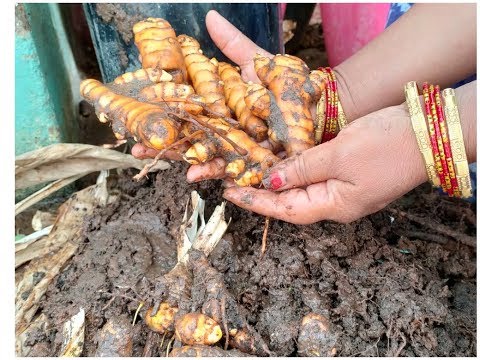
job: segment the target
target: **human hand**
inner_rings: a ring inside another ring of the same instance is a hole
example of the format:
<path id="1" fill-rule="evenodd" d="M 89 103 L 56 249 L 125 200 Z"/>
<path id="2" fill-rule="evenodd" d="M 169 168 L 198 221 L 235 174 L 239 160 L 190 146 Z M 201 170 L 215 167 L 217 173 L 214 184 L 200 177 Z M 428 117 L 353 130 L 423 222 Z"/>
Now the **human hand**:
<path id="1" fill-rule="evenodd" d="M 210 36 L 217 47 L 221 50 L 223 54 L 240 67 L 243 81 L 251 81 L 255 83 L 260 83 L 254 69 L 253 59 L 257 53 L 263 56 L 270 57 L 274 56 L 258 46 L 227 20 L 214 10 L 210 10 L 206 16 L 206 26 Z"/>
<path id="2" fill-rule="evenodd" d="M 265 176 L 263 183 L 268 190 L 231 185 L 223 193 L 224 198 L 241 207 L 257 213 L 297 224 L 308 224 L 323 220 L 333 220 L 338 222 L 347 223 L 382 209 L 391 202 L 427 180 L 427 175 L 414 133 L 411 127 L 408 111 L 405 105 L 400 105 L 383 109 L 358 119 L 343 129 L 335 139 L 307 150 L 297 156 L 289 158 L 272 167 Z"/>

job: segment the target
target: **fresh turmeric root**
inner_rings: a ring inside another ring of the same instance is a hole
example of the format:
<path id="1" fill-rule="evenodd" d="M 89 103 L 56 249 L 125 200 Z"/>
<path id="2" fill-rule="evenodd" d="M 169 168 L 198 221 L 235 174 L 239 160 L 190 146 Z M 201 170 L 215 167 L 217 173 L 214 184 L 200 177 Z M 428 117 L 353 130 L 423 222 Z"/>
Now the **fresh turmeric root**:
<path id="1" fill-rule="evenodd" d="M 197 119 L 201 120 L 201 124 L 207 124 L 215 130 L 213 136 L 207 136 L 199 141 L 194 143 L 190 149 L 184 154 L 184 159 L 191 164 L 199 164 L 211 160 L 215 156 L 221 156 L 228 162 L 225 171 L 227 176 L 233 178 L 239 186 L 247 186 L 256 185 L 260 183 L 263 177 L 264 172 L 280 159 L 269 150 L 260 146 L 244 132 L 238 129 L 234 129 L 227 123 L 221 119 L 209 118 L 198 115 Z M 236 144 L 239 148 L 233 146 L 232 144 Z"/>
<path id="2" fill-rule="evenodd" d="M 253 61 L 258 76 L 264 85 L 244 83 L 237 69 L 227 63 L 220 63 L 205 56 L 196 40 L 186 35 L 176 36 L 169 23 L 162 19 L 149 18 L 134 25 L 135 41 L 140 53 L 143 69 L 121 75 L 112 83 L 104 85 L 95 80 L 85 80 L 81 86 L 81 94 L 94 106 L 101 122 L 110 122 L 116 137 L 120 139 L 131 136 L 146 147 L 158 150 L 155 162 L 168 151 L 180 151 L 184 160 L 191 164 L 200 164 L 219 156 L 227 162 L 225 173 L 240 186 L 252 186 L 260 184 L 266 171 L 281 159 L 274 154 L 283 147 L 289 156 L 297 154 L 315 145 L 314 124 L 310 108 L 320 97 L 325 86 L 322 72 L 309 70 L 307 66 L 301 59 L 287 55 L 277 55 L 272 59 L 257 55 Z M 260 146 L 257 142 L 265 142 L 267 135 L 270 149 Z M 144 170 L 134 178 L 144 177 Z M 233 112 L 237 120 L 230 118 Z"/>
<path id="3" fill-rule="evenodd" d="M 158 150 L 163 149 L 177 140 L 179 132 L 179 125 L 169 117 L 166 111 L 161 106 L 140 102 L 132 98 L 116 94 L 98 80 L 88 79 L 82 82 L 80 86 L 80 92 L 83 97 L 95 107 L 98 116 L 101 121 L 106 122 L 112 120 L 112 128 L 117 138 L 122 139 L 128 136 L 133 136 L 136 141 L 140 141 L 148 147 Z"/>
<path id="4" fill-rule="evenodd" d="M 171 73 L 177 83 L 184 83 L 187 77 L 185 64 L 182 52 L 174 31 L 169 22 L 163 19 L 155 18 L 149 18 L 135 24 L 133 28 L 135 43 L 140 53 L 140 59 L 143 68 L 153 68 L 162 69 Z"/>
<path id="5" fill-rule="evenodd" d="M 243 81 L 239 72 L 232 65 L 222 62 L 219 65 L 219 71 L 220 77 L 224 83 L 225 93 L 228 107 L 234 112 L 239 122 L 242 129 L 251 137 L 256 141 L 260 142 L 267 139 L 268 128 L 263 120 L 253 114 L 247 106 L 244 99 L 246 94 L 248 85 Z"/>
<path id="6" fill-rule="evenodd" d="M 221 325 L 224 334 L 228 334 L 228 342 L 230 346 L 239 350 L 244 353 L 260 356 L 265 356 L 274 355 L 269 349 L 262 337 L 250 326 L 245 316 L 245 310 L 238 304 L 236 300 L 228 290 L 223 280 L 223 275 L 211 266 L 204 254 L 198 251 L 193 251 L 190 255 L 189 267 L 191 268 L 193 275 L 193 288 L 200 288 L 203 290 L 198 292 L 196 298 L 198 302 L 203 303 L 202 309 L 202 313 L 210 317 Z M 202 294 L 204 298 L 199 298 Z"/>
<path id="7" fill-rule="evenodd" d="M 223 84 L 218 73 L 218 62 L 214 59 L 210 59 L 203 54 L 197 41 L 191 37 L 181 34 L 178 38 L 184 57 L 189 77 L 197 94 L 204 97 L 207 105 L 210 109 L 218 113 L 222 116 L 230 116 L 230 111 L 226 104 Z"/>
<path id="8" fill-rule="evenodd" d="M 310 71 L 307 65 L 299 58 L 288 55 L 277 55 L 272 59 L 257 54 L 254 60 L 254 66 L 259 78 L 268 89 L 258 84 L 252 84 L 248 88 L 245 100 L 247 105 L 254 114 L 268 122 L 270 139 L 275 142 L 279 142 L 284 146 L 288 157 L 298 154 L 315 145 L 313 118 L 309 108 L 318 101 L 325 87 L 323 79 L 320 72 Z"/>

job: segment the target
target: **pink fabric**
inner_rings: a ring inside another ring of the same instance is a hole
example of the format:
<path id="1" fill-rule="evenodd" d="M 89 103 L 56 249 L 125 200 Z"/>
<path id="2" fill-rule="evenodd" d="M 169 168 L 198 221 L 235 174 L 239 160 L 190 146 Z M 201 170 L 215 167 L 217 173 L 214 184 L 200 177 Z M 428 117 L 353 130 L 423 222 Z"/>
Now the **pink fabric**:
<path id="1" fill-rule="evenodd" d="M 337 65 L 349 57 L 382 32 L 385 28 L 387 21 L 390 7 L 390 3 L 380 3 L 374 4 L 364 3 L 342 4 L 330 4 L 320 4 L 325 43 L 329 64 L 332 67 Z"/>
<path id="2" fill-rule="evenodd" d="M 283 19 L 285 15 L 287 4 L 288 3 L 279 3 L 280 11 L 280 21 L 283 21 Z"/>

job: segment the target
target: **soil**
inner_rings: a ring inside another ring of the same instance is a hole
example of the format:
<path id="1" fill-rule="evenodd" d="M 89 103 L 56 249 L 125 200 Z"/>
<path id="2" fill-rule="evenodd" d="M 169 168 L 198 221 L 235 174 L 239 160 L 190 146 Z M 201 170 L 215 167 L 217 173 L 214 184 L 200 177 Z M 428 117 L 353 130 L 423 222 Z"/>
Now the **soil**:
<path id="1" fill-rule="evenodd" d="M 385 210 L 348 225 L 324 222 L 308 226 L 299 226 L 271 220 L 267 251 L 261 260 L 260 255 L 264 218 L 227 204 L 226 215 L 232 221 L 224 237 L 209 258 L 211 265 L 222 274 L 227 287 L 247 313 L 247 320 L 263 338 L 276 356 L 297 356 L 297 341 L 303 316 L 311 312 L 324 316 L 330 323 L 330 335 L 336 339 L 335 347 L 337 356 L 476 356 L 476 253 L 474 249 L 392 213 L 389 209 L 404 211 L 434 223 L 438 222 L 467 235 L 476 236 L 475 206 L 432 193 L 427 184 L 400 199 Z M 191 191 L 196 189 L 207 202 L 207 217 L 221 201 L 221 182 L 208 180 L 199 184 L 186 184 L 185 179 L 186 166 L 177 163 L 170 169 L 140 183 L 131 180 L 132 172 L 120 177 L 115 185 L 124 195 L 118 202 L 98 211 L 85 222 L 83 245 L 62 273 L 52 283 L 42 301 L 41 310 L 48 318 L 51 325 L 47 333 L 37 333 L 30 341 L 37 344 L 33 356 L 56 356 L 60 348 L 62 324 L 83 306 L 86 313 L 86 335 L 83 356 L 94 356 L 100 331 L 109 319 L 127 317 L 131 322 L 140 300 L 148 295 L 140 291 L 139 283 L 155 282 L 155 278 L 169 271 L 176 262 L 175 238 Z M 133 341 L 132 356 L 142 356 L 149 330 L 140 317 L 130 330 Z M 150 349 L 152 356 L 165 356 L 166 340 L 163 345 Z"/>

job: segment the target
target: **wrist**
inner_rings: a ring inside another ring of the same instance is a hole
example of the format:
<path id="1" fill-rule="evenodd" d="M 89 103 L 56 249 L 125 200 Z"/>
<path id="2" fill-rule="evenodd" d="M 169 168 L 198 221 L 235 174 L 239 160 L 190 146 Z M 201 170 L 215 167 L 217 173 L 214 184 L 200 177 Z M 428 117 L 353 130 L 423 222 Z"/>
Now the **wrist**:
<path id="1" fill-rule="evenodd" d="M 407 105 L 404 102 L 403 104 L 391 107 L 395 112 L 391 117 L 392 121 L 398 122 L 403 131 L 400 132 L 399 143 L 403 151 L 401 151 L 404 161 L 408 164 L 406 171 L 409 172 L 411 183 L 411 188 L 415 187 L 429 180 L 423 157 L 418 145 L 415 133 L 413 129 Z"/>
<path id="2" fill-rule="evenodd" d="M 333 69 L 337 80 L 337 88 L 339 100 L 341 104 L 346 117 L 348 123 L 349 123 L 360 117 L 366 114 L 361 114 L 354 96 L 351 92 L 349 84 L 350 82 L 348 75 L 344 72 L 342 67 L 339 65 Z"/>

